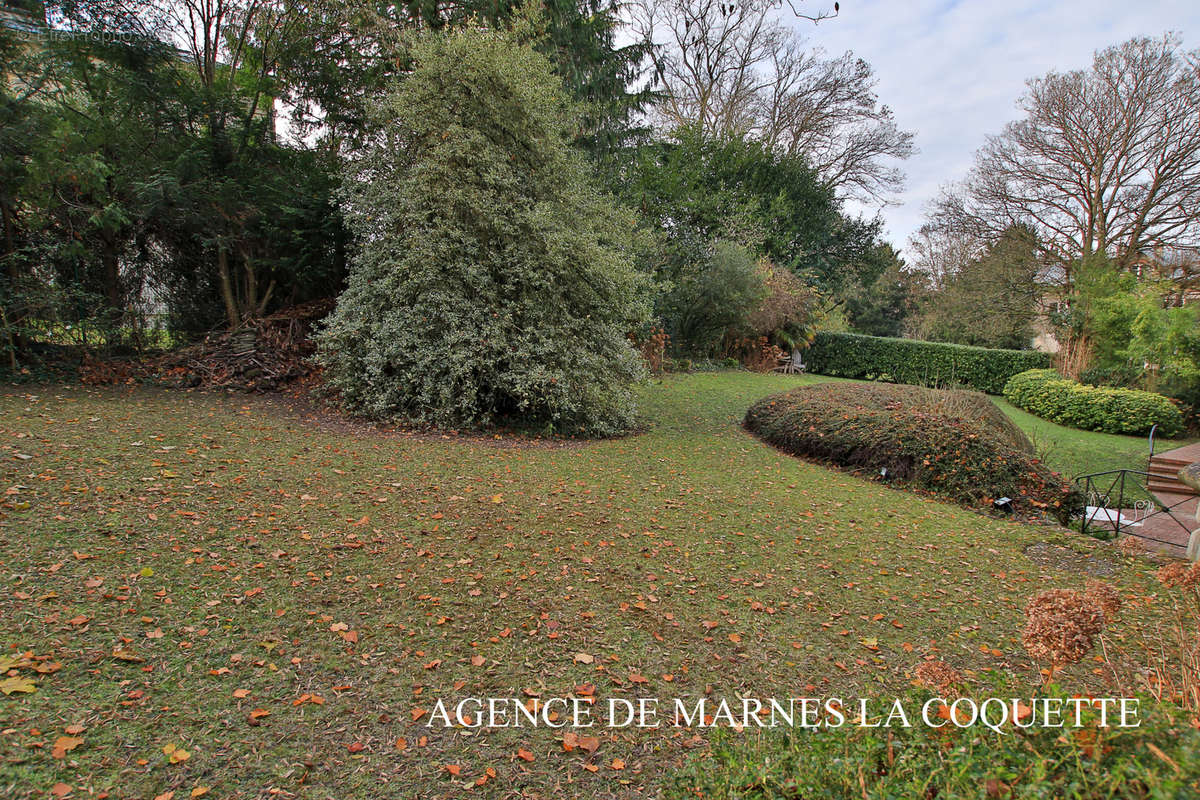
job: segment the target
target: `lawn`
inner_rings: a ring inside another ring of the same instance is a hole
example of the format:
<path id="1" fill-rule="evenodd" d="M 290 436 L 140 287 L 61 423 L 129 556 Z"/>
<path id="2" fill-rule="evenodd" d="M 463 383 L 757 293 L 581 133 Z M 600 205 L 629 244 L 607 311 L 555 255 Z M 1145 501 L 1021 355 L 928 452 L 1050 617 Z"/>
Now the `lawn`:
<path id="1" fill-rule="evenodd" d="M 1079 430 L 1058 425 L 1030 414 L 999 397 L 994 397 L 994 401 L 1030 438 L 1039 454 L 1047 464 L 1068 477 L 1123 468 L 1145 471 L 1149 456 L 1149 441 L 1147 437 L 1123 436 Z M 1167 439 L 1159 437 L 1155 441 L 1155 452 L 1160 453 L 1191 443 L 1194 439 Z"/>
<path id="2" fill-rule="evenodd" d="M 1024 598 L 1047 586 L 1081 587 L 1077 562 L 1105 565 L 1133 608 L 1113 640 L 1135 650 L 1155 615 L 1150 562 L 1122 560 L 1109 546 L 1056 529 L 991 518 L 787 457 L 750 437 L 738 424 L 751 401 L 814 378 L 722 373 L 667 378 L 644 389 L 646 433 L 595 443 L 406 434 L 330 421 L 264 398 L 130 388 L 14 387 L 0 397 L 5 499 L 0 514 L 0 559 L 9 587 L 0 602 L 5 652 L 46 657 L 34 691 L 0 696 L 0 797 L 45 797 L 56 783 L 72 797 L 267 797 L 650 797 L 682 760 L 706 745 L 704 730 L 599 728 L 579 732 L 581 744 L 549 728 L 450 729 L 428 725 L 437 698 L 516 697 L 674 698 L 811 695 L 877 698 L 908 687 L 917 661 L 933 655 L 965 670 L 1001 669 L 1031 683 L 1038 677 L 1017 640 Z M 1082 690 L 1104 686 L 1099 665 L 1086 663 L 1067 671 L 1067 683 Z M 1024 549 L 1039 542 L 1068 547 L 1060 568 L 1029 559 Z M 1094 434 L 1058 438 L 1073 448 L 1056 463 L 1082 463 Z"/>

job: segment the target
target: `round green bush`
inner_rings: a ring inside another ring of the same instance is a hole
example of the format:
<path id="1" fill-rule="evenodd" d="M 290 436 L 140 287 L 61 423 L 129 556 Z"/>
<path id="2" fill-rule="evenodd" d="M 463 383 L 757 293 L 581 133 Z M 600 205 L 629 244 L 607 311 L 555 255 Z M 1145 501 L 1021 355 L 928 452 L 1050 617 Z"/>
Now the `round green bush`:
<path id="1" fill-rule="evenodd" d="M 974 392 L 940 390 L 893 384 L 827 383 L 803 387 L 761 400 L 748 410 L 744 425 L 763 440 L 789 453 L 830 462 L 845 468 L 860 469 L 875 477 L 886 468 L 888 481 L 925 490 L 974 508 L 990 508 L 992 501 L 1004 495 L 1013 499 L 1015 508 L 1025 513 L 1043 509 L 1064 522 L 1083 509 L 1079 492 L 1034 457 L 1028 438 L 984 395 Z"/>
<path id="2" fill-rule="evenodd" d="M 576 117 L 547 58 L 505 34 L 474 29 L 420 39 L 411 51 L 416 67 L 379 106 L 380 137 L 349 170 L 344 188 L 348 223 L 358 243 L 347 286 L 319 338 L 319 355 L 327 380 L 350 409 L 368 416 L 442 427 L 482 427 L 500 422 L 589 435 L 613 435 L 627 430 L 636 421 L 632 384 L 645 374 L 642 361 L 625 336 L 650 316 L 645 280 L 634 268 L 631 253 L 634 221 L 591 187 L 586 166 L 568 144 Z"/>
<path id="3" fill-rule="evenodd" d="M 1144 435 L 1156 424 L 1158 435 L 1175 436 L 1183 430 L 1183 415 L 1177 406 L 1164 396 L 1146 391 L 1085 385 L 1062 377 L 1053 369 L 1035 369 L 1020 373 L 1012 377 L 1004 387 L 1004 397 L 1017 406 L 1050 421 L 1073 428 L 1116 434 Z"/>

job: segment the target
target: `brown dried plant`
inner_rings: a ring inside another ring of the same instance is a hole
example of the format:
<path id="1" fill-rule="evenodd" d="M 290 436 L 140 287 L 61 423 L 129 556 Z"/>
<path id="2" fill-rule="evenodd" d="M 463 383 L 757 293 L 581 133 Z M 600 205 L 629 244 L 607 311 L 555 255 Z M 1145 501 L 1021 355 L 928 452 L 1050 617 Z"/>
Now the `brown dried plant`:
<path id="1" fill-rule="evenodd" d="M 1105 613 L 1094 600 L 1079 592 L 1063 589 L 1049 589 L 1032 597 L 1025 608 L 1026 623 L 1021 640 L 1032 659 L 1050 663 L 1047 681 L 1060 667 L 1079 662 L 1094 647 L 1095 637 L 1104 629 Z"/>
<path id="2" fill-rule="evenodd" d="M 963 684 L 965 680 L 963 675 L 947 663 L 935 660 L 922 662 L 915 669 L 916 678 L 922 684 L 930 689 L 942 692 L 947 692 Z"/>
<path id="3" fill-rule="evenodd" d="M 1085 587 L 1084 597 L 1100 608 L 1104 616 L 1105 625 L 1111 624 L 1116 618 L 1122 606 L 1122 600 L 1120 595 L 1112 585 L 1103 581 L 1093 579 L 1088 581 Z"/>
<path id="4" fill-rule="evenodd" d="M 1159 626 L 1157 647 L 1150 648 L 1151 660 L 1146 666 L 1145 679 L 1150 692 L 1156 699 L 1172 701 L 1194 712 L 1200 712 L 1200 562 L 1190 565 L 1178 562 L 1160 568 L 1155 575 L 1164 588 L 1172 591 L 1167 594 L 1172 612 L 1167 621 Z"/>
<path id="5" fill-rule="evenodd" d="M 1118 541 L 1116 546 L 1123 555 L 1130 558 L 1141 556 L 1146 554 L 1146 549 L 1141 539 L 1135 536 L 1125 536 Z"/>

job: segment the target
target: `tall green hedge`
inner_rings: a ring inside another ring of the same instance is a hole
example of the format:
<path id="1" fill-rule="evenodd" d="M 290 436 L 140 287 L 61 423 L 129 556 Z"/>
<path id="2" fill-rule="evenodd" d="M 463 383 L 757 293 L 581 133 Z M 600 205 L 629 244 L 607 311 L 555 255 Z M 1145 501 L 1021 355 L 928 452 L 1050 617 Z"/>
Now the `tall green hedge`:
<path id="1" fill-rule="evenodd" d="M 965 386 L 991 394 L 1000 394 L 1010 377 L 1022 371 L 1050 366 L 1050 355 L 1041 352 L 998 349 L 841 333 L 822 332 L 817 334 L 806 358 L 810 371 L 830 376 L 932 386 Z"/>
<path id="2" fill-rule="evenodd" d="M 1054 370 L 1036 369 L 1020 373 L 1009 380 L 1004 389 L 1004 397 L 1015 405 L 1052 422 L 1080 429 L 1117 434 L 1143 435 L 1156 425 L 1160 434 L 1172 437 L 1183 430 L 1182 412 L 1167 398 L 1152 392 L 1085 385 L 1062 377 Z"/>

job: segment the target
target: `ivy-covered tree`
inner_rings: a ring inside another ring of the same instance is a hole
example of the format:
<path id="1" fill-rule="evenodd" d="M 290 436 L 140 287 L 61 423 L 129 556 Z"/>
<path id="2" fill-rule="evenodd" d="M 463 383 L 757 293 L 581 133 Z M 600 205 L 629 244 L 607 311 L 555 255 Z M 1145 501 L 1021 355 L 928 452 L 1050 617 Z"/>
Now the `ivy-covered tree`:
<path id="1" fill-rule="evenodd" d="M 630 254 L 633 221 L 589 185 L 586 167 L 568 145 L 577 118 L 548 59 L 505 33 L 470 30 L 422 37 L 413 47 L 415 69 L 380 104 L 380 138 L 350 169 L 345 185 L 348 221 L 358 245 L 345 290 L 319 339 L 319 354 L 328 379 L 350 408 L 367 415 L 449 427 L 480 426 L 505 421 L 604 436 L 624 431 L 635 421 L 631 384 L 643 374 L 642 363 L 625 336 L 648 318 L 646 292 Z"/>

